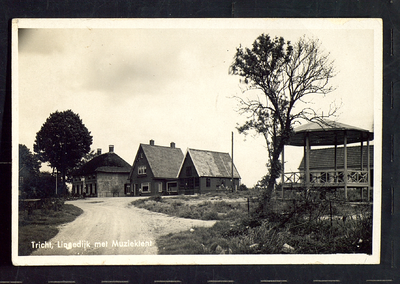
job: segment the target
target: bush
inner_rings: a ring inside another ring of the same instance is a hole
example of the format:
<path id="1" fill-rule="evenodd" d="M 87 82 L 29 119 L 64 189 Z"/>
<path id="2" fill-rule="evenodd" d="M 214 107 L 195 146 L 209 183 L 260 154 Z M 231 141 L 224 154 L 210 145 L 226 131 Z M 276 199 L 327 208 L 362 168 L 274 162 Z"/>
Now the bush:
<path id="1" fill-rule="evenodd" d="M 157 202 L 162 202 L 163 200 L 162 196 L 160 195 L 155 195 L 148 198 L 148 200 L 151 200 Z"/>
<path id="2" fill-rule="evenodd" d="M 246 185 L 245 184 L 241 184 L 239 187 L 239 191 L 248 191 L 248 189 Z"/>
<path id="3" fill-rule="evenodd" d="M 181 201 L 176 201 L 174 200 L 171 204 L 171 206 L 175 208 L 183 205 L 183 202 Z"/>
<path id="4" fill-rule="evenodd" d="M 215 211 L 209 211 L 204 213 L 201 219 L 204 220 L 218 220 L 219 218 L 218 213 Z"/>

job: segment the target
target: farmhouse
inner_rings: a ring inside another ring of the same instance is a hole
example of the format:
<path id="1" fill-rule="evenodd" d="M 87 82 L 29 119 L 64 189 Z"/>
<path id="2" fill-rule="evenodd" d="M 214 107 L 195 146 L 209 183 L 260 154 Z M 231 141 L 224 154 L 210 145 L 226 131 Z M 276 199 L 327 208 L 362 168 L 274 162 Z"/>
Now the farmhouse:
<path id="1" fill-rule="evenodd" d="M 185 194 L 204 193 L 220 189 L 231 188 L 238 188 L 240 181 L 240 176 L 235 166 L 232 167 L 232 159 L 228 153 L 192 149 L 188 149 L 183 162 L 179 171 L 179 194 Z M 233 174 L 233 182 L 232 179 L 232 172 Z"/>
<path id="2" fill-rule="evenodd" d="M 103 197 L 114 196 L 124 196 L 126 192 L 126 184 L 128 180 L 129 173 L 131 168 L 129 164 L 114 152 L 114 145 L 109 145 L 109 153 L 101 154 L 101 149 L 98 149 L 98 155 L 86 163 L 79 169 L 73 173 L 72 186 L 72 193 L 80 195 Z"/>
<path id="3" fill-rule="evenodd" d="M 130 189 L 131 194 L 136 196 L 143 195 L 169 194 L 178 192 L 178 181 L 177 177 L 183 158 L 183 153 L 180 148 L 175 148 L 175 143 L 171 142 L 170 147 L 154 145 L 154 140 L 150 140 L 150 144 L 140 144 L 129 175 Z"/>

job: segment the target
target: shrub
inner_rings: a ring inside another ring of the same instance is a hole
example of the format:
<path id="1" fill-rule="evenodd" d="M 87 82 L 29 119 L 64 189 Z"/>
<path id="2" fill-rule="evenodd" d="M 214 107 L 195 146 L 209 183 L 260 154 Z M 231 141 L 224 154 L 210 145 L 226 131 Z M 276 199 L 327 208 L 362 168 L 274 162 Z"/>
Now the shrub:
<path id="1" fill-rule="evenodd" d="M 218 213 L 215 211 L 209 211 L 204 213 L 201 219 L 204 220 L 218 220 L 219 218 Z"/>
<path id="2" fill-rule="evenodd" d="M 171 204 L 171 206 L 175 208 L 183 205 L 183 202 L 182 201 L 178 201 L 174 200 Z"/>
<path id="3" fill-rule="evenodd" d="M 162 196 L 160 195 L 155 195 L 148 198 L 148 200 L 151 200 L 157 202 L 162 202 L 163 200 Z"/>
<path id="4" fill-rule="evenodd" d="M 247 191 L 248 189 L 246 185 L 245 184 L 241 184 L 239 187 L 239 191 Z"/>

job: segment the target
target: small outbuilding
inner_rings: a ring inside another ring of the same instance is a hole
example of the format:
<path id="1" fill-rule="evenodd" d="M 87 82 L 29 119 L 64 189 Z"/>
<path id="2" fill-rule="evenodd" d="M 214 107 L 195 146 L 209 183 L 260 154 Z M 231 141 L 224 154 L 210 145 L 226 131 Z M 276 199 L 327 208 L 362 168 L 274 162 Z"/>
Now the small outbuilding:
<path id="1" fill-rule="evenodd" d="M 72 194 L 96 197 L 126 196 L 126 190 L 125 190 L 131 168 L 129 164 L 114 152 L 114 146 L 110 144 L 108 153 L 101 154 L 101 150 L 99 149 L 96 156 L 86 163 L 83 166 L 73 173 L 72 182 Z"/>
<path id="2" fill-rule="evenodd" d="M 193 149 L 188 149 L 179 172 L 179 194 L 185 194 L 204 193 L 212 191 L 228 189 L 237 189 L 240 184 L 240 176 L 232 161 L 232 159 L 228 153 Z"/>

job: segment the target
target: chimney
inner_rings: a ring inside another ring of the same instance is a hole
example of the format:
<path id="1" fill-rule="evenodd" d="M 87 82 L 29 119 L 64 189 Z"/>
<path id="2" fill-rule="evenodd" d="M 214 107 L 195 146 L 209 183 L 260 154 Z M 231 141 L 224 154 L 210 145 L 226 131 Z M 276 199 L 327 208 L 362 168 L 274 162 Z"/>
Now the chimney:
<path id="1" fill-rule="evenodd" d="M 99 148 L 97 150 L 97 155 L 101 155 L 102 150 L 103 149 Z"/>
<path id="2" fill-rule="evenodd" d="M 175 148 L 175 143 L 173 142 L 171 142 L 170 145 L 171 148 Z"/>
<path id="3" fill-rule="evenodd" d="M 110 153 L 114 152 L 114 145 L 109 145 L 109 151 Z"/>
<path id="4" fill-rule="evenodd" d="M 150 141 L 150 145 L 153 146 L 154 146 L 154 140 L 152 138 Z"/>

